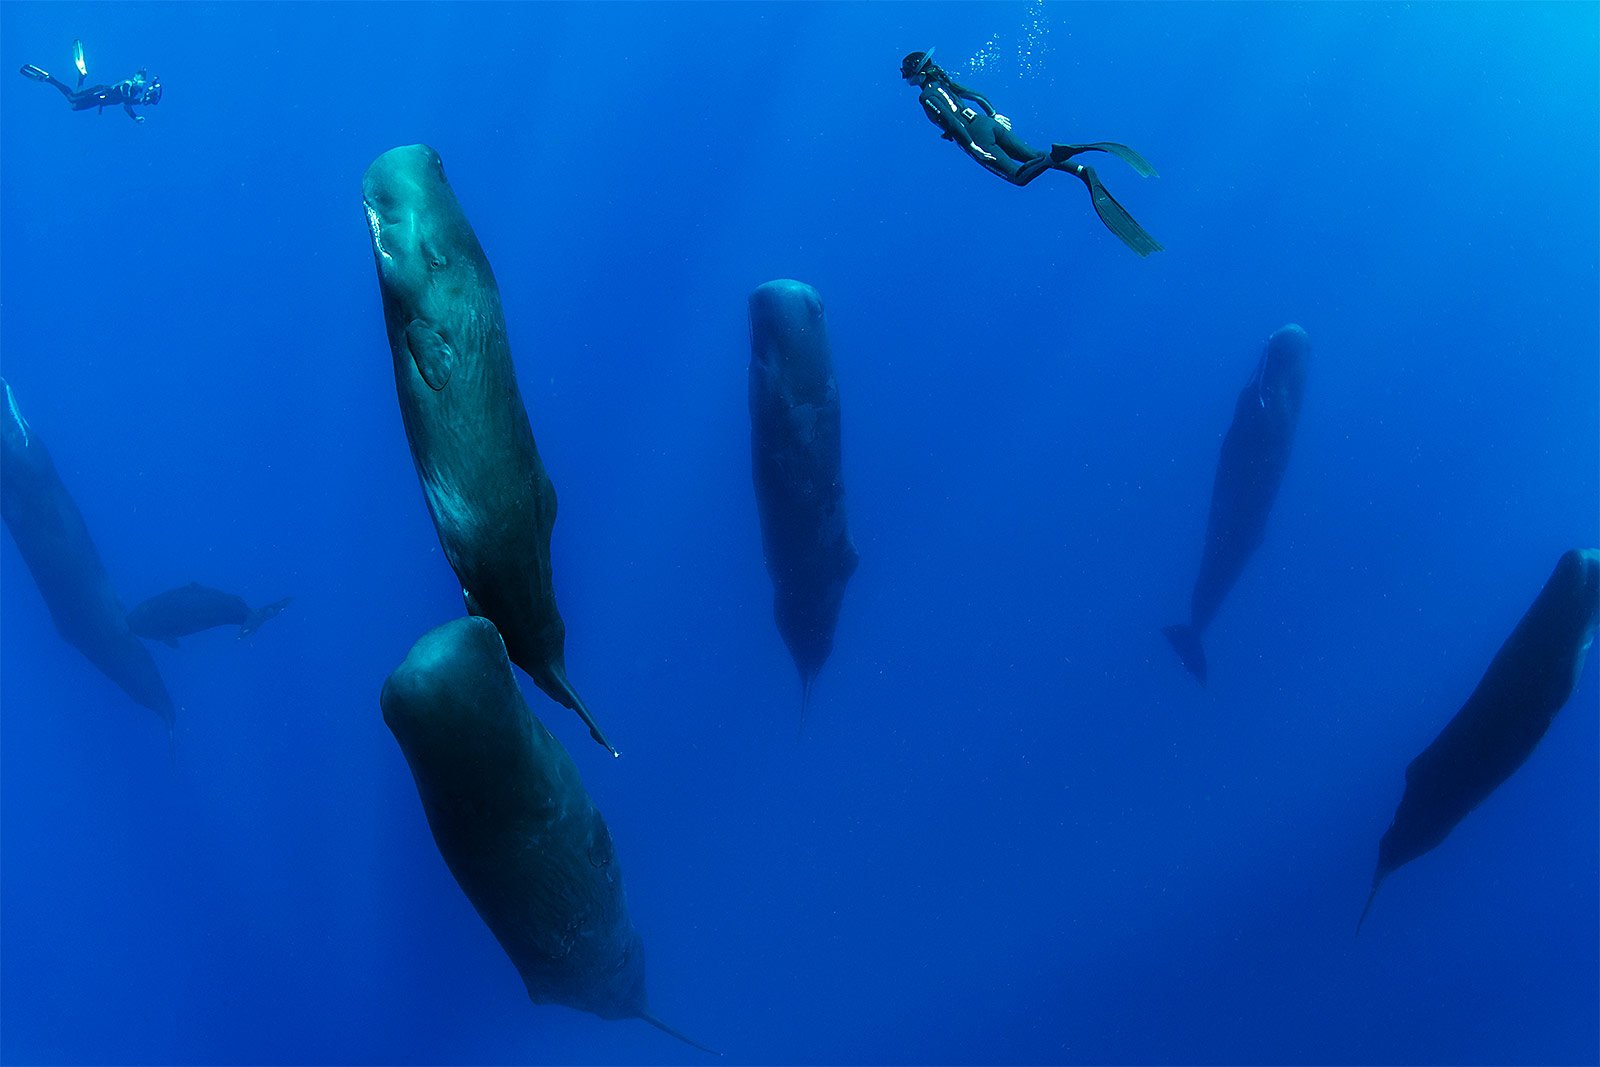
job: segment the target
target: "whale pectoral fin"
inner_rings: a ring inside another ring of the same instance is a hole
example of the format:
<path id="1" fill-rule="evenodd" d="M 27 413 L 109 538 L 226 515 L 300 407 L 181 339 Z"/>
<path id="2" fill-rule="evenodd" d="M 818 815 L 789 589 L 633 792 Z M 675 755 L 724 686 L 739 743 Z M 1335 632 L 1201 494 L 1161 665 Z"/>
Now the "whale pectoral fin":
<path id="1" fill-rule="evenodd" d="M 405 336 L 407 346 L 419 373 L 431 389 L 439 392 L 447 385 L 453 369 L 454 353 L 452 348 L 434 328 L 421 320 L 414 320 L 406 327 Z"/>
<path id="2" fill-rule="evenodd" d="M 481 617 L 486 617 L 480 607 L 475 597 L 467 589 L 463 588 L 462 593 L 464 603 L 470 615 Z"/>

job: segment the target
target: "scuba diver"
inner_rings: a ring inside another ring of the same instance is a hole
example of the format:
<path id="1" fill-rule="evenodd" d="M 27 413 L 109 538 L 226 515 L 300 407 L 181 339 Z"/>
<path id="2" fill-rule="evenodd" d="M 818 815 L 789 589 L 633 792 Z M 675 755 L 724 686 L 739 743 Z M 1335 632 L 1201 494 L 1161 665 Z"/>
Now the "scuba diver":
<path id="1" fill-rule="evenodd" d="M 1106 190 L 1092 167 L 1071 162 L 1073 156 L 1090 151 L 1105 152 L 1125 161 L 1142 177 L 1157 176 L 1153 167 L 1131 148 L 1117 143 L 1055 144 L 1044 154 L 1031 148 L 1012 132 L 1011 120 L 998 113 L 983 95 L 959 85 L 931 59 L 933 50 L 911 53 L 903 58 L 900 75 L 913 87 L 921 87 L 920 99 L 930 120 L 944 131 L 943 138 L 957 142 L 966 153 L 990 171 L 1016 185 L 1024 187 L 1048 169 L 1064 170 L 1081 179 L 1089 190 L 1096 213 L 1107 228 L 1140 257 L 1163 249 Z M 963 99 L 977 105 L 977 110 L 962 103 Z"/>
<path id="2" fill-rule="evenodd" d="M 78 72 L 77 89 L 70 87 L 41 68 L 31 64 L 22 66 L 21 72 L 25 77 L 51 85 L 60 91 L 74 111 L 96 109 L 97 113 L 107 106 L 121 105 L 126 114 L 138 123 L 146 120 L 132 110 L 136 106 L 152 106 L 160 102 L 162 91 L 160 80 L 142 68 L 129 78 L 111 85 L 95 85 L 84 90 L 83 83 L 88 75 L 81 40 L 75 40 L 73 46 L 74 62 Z"/>

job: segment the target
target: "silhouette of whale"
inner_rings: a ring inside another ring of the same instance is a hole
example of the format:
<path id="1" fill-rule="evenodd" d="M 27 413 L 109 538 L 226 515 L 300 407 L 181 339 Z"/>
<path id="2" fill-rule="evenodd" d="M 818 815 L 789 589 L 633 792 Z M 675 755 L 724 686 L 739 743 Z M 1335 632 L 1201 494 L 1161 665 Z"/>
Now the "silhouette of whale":
<path id="1" fill-rule="evenodd" d="M 848 530 L 841 473 L 840 405 L 820 296 L 811 286 L 787 279 L 764 283 L 749 296 L 750 341 L 749 390 L 753 476 L 765 558 L 773 584 L 775 621 L 799 672 L 802 689 L 801 726 L 815 680 L 831 651 L 845 587 L 860 561 Z"/>
<path id="2" fill-rule="evenodd" d="M 1208 673 L 1202 638 L 1224 599 L 1263 540 L 1267 521 L 1287 466 L 1302 404 L 1310 345 L 1304 330 L 1291 323 L 1272 333 L 1252 374 L 1237 398 L 1234 417 L 1222 445 L 1215 477 L 1205 543 L 1199 573 L 1192 591 L 1190 621 L 1163 629 L 1186 668 L 1204 686 Z"/>
<path id="3" fill-rule="evenodd" d="M 5 401 L 0 407 L 0 513 L 33 577 L 59 634 L 136 702 L 156 712 L 172 731 L 175 723 L 175 706 L 148 649 L 130 630 L 125 611 L 94 544 L 78 506 L 61 481 L 47 448 L 23 417 L 10 384 L 0 379 Z"/>
<path id="4" fill-rule="evenodd" d="M 609 1019 L 639 1018 L 696 1047 L 704 1048 L 655 1018 L 646 1002 L 643 942 L 629 919 L 621 873 L 605 821 L 592 803 L 567 752 L 530 711 L 517 686 L 499 633 L 489 620 L 469 616 L 445 624 L 422 636 L 385 682 L 380 698 L 383 715 L 410 767 L 434 840 L 454 877 L 520 973 L 535 1003 L 559 1003 Z"/>
<path id="5" fill-rule="evenodd" d="M 542 464 L 516 380 L 497 283 L 476 236 L 446 178 L 438 153 L 421 144 L 387 150 L 370 165 L 363 178 L 363 195 L 393 361 L 399 404 L 412 456 L 442 548 L 460 582 L 468 612 L 490 619 L 499 629 L 511 658 L 551 697 L 579 714 L 597 742 L 616 754 L 565 675 L 565 626 L 556 606 L 549 543 L 557 509 L 556 494 Z"/>
<path id="6" fill-rule="evenodd" d="M 1380 841 L 1378 859 L 1369 896 L 1357 924 L 1358 934 L 1380 886 L 1390 873 L 1438 846 L 1455 826 L 1527 760 L 1572 692 L 1595 636 L 1600 604 L 1600 549 L 1572 550 L 1563 554 L 1540 593 L 1499 650 L 1471 696 L 1431 744 L 1407 766 L 1405 789 L 1391 824 Z"/>

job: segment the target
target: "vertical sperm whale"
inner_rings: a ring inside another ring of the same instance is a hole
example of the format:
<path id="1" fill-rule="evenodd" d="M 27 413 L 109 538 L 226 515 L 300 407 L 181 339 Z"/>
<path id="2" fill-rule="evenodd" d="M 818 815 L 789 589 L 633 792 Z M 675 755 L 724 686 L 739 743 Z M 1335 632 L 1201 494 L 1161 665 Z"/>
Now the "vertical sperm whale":
<path id="1" fill-rule="evenodd" d="M 1218 610 L 1263 540 L 1267 521 L 1287 466 L 1302 405 L 1310 346 L 1306 332 L 1292 323 L 1272 333 L 1252 374 L 1237 398 L 1234 417 L 1222 444 L 1216 473 L 1201 566 L 1192 591 L 1190 621 L 1163 629 L 1186 668 L 1204 685 L 1208 675 L 1202 638 Z"/>
<path id="2" fill-rule="evenodd" d="M 609 1019 L 639 1018 L 698 1048 L 704 1048 L 655 1018 L 646 999 L 643 944 L 629 917 L 621 872 L 607 824 L 592 802 L 568 753 L 529 710 L 513 677 L 501 637 L 490 621 L 469 616 L 445 624 L 422 636 L 384 684 L 380 698 L 382 714 L 409 764 L 435 844 L 455 879 L 518 970 L 534 1003 L 559 1003 Z"/>
<path id="3" fill-rule="evenodd" d="M 1357 925 L 1358 933 L 1386 876 L 1439 845 L 1456 826 L 1527 760 L 1571 695 L 1595 636 L 1600 606 L 1600 549 L 1573 550 L 1564 553 L 1539 594 L 1502 646 L 1467 701 L 1430 745 L 1407 766 L 1404 792 L 1391 824 L 1382 838 L 1370 893 Z"/>
<path id="4" fill-rule="evenodd" d="M 176 720 L 173 702 L 147 647 L 130 631 L 127 615 L 87 529 L 82 513 L 62 482 L 44 442 L 24 418 L 10 385 L 0 378 L 5 400 L 0 406 L 0 513 L 37 585 L 59 634 L 137 703 L 156 712 L 171 731 Z"/>
<path id="5" fill-rule="evenodd" d="M 775 621 L 799 672 L 802 689 L 802 724 L 815 678 L 831 652 L 844 590 L 859 561 L 848 529 L 841 472 L 840 404 L 820 295 L 811 286 L 789 279 L 763 283 L 749 297 L 750 342 L 749 398 L 754 485 L 766 563 L 774 586 Z"/>
<path id="6" fill-rule="evenodd" d="M 500 631 L 510 656 L 550 697 L 579 714 L 597 742 L 616 754 L 567 677 L 564 657 L 565 627 L 555 600 L 549 543 L 557 509 L 556 494 L 540 458 L 513 367 L 497 283 L 479 241 L 446 178 L 439 155 L 426 145 L 412 145 L 386 151 L 370 165 L 363 178 L 363 197 L 380 288 L 401 413 L 412 456 L 442 548 L 460 582 L 468 613 L 490 619 Z"/>

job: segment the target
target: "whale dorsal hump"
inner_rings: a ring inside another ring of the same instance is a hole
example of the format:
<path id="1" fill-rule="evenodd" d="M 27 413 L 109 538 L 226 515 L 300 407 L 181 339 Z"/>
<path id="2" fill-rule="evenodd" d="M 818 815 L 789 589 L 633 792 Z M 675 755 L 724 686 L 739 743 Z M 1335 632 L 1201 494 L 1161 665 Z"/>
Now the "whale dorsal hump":
<path id="1" fill-rule="evenodd" d="M 408 324 L 405 333 L 407 346 L 419 373 L 430 388 L 436 391 L 442 390 L 448 382 L 453 368 L 454 350 L 432 326 L 419 319 Z"/>

